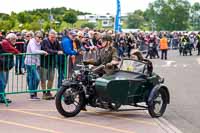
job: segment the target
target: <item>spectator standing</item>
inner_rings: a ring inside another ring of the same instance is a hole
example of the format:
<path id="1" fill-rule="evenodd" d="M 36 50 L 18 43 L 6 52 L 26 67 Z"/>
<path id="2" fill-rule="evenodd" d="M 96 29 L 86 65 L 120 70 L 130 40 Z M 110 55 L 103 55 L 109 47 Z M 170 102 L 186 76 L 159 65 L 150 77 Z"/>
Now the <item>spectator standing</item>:
<path id="1" fill-rule="evenodd" d="M 196 45 L 198 52 L 197 56 L 198 55 L 200 55 L 200 31 L 197 35 L 197 47 Z"/>
<path id="2" fill-rule="evenodd" d="M 9 76 L 9 70 L 11 70 L 14 65 L 14 59 L 13 55 L 9 55 L 5 56 L 1 56 L 0 59 L 0 93 L 4 93 L 5 91 L 6 86 L 8 82 Z M 19 54 L 20 52 L 15 48 L 14 47 L 14 46 L 16 42 L 17 37 L 14 33 L 10 33 L 5 37 L 7 38 L 3 40 L 1 45 L 0 46 L 1 46 L 0 51 L 2 53 L 6 53 Z M 0 95 L 0 103 L 5 103 L 5 98 L 4 100 L 2 95 Z M 7 102 L 10 103 L 11 103 L 11 100 L 7 99 Z"/>
<path id="3" fill-rule="evenodd" d="M 60 66 L 58 68 L 58 87 L 59 89 L 62 83 L 63 78 L 64 80 L 64 69 L 67 69 L 67 68 L 64 68 L 64 63 L 68 61 L 68 74 L 69 77 L 67 78 L 71 77 L 73 66 L 72 60 L 71 56 L 77 55 L 77 51 L 75 50 L 74 49 L 74 45 L 73 45 L 75 37 L 76 37 L 76 33 L 72 31 L 65 31 L 64 35 L 61 42 L 61 45 L 63 49 L 64 53 L 67 57 L 68 58 L 65 58 L 63 55 L 61 59 L 59 57 L 59 60 L 61 60 L 60 63 L 59 62 Z M 66 60 L 64 59 L 68 59 Z"/>
<path id="4" fill-rule="evenodd" d="M 23 67 L 24 69 L 24 55 L 17 55 L 16 57 L 15 72 L 17 75 L 20 74 L 24 74 Z M 19 53 L 25 53 L 26 49 L 25 51 L 25 41 L 22 37 L 21 33 L 17 33 L 17 39 L 15 45 L 16 49 L 19 51 L 21 52 Z"/>
<path id="5" fill-rule="evenodd" d="M 165 34 L 164 34 L 162 38 L 160 39 L 160 43 L 161 57 L 162 61 L 163 59 L 164 57 L 166 61 L 167 60 L 167 56 L 168 46 L 168 41 Z"/>
<path id="6" fill-rule="evenodd" d="M 54 99 L 50 91 L 50 89 L 52 89 L 54 79 L 56 64 L 56 59 L 57 55 L 59 55 L 63 54 L 62 48 L 61 47 L 59 43 L 56 38 L 57 34 L 55 31 L 51 30 L 49 33 L 48 38 L 46 38 L 42 41 L 41 46 L 41 50 L 43 50 L 47 52 L 48 54 L 48 56 L 41 56 L 41 86 L 43 90 L 44 90 L 42 99 L 49 100 Z M 48 91 L 44 91 L 47 89 L 48 89 Z M 46 82 L 47 80 L 47 84 L 46 86 Z"/>
<path id="7" fill-rule="evenodd" d="M 47 55 L 48 53 L 45 51 L 41 50 L 41 45 L 42 37 L 43 37 L 41 32 L 36 32 L 35 35 L 35 37 L 31 39 L 30 40 L 28 44 L 26 53 L 27 53 L 25 60 L 25 62 L 27 70 L 27 79 L 28 89 L 33 92 L 31 92 L 30 95 L 30 100 L 39 100 L 39 98 L 37 96 L 37 92 L 34 92 L 35 91 L 37 90 L 39 84 L 40 78 L 39 73 L 40 59 L 40 55 L 29 55 L 32 54 L 43 54 Z"/>

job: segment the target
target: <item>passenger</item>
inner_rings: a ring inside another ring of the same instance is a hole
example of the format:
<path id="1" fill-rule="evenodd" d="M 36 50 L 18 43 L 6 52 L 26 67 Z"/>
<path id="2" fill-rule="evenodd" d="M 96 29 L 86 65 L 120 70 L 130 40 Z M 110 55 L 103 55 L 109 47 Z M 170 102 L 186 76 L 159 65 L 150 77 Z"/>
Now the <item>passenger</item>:
<path id="1" fill-rule="evenodd" d="M 130 54 L 131 52 L 130 57 L 132 59 L 133 59 L 141 61 L 145 60 L 144 59 L 141 52 L 138 50 L 135 49 L 131 50 Z"/>
<path id="2" fill-rule="evenodd" d="M 144 59 L 141 52 L 138 50 L 132 50 L 131 53 L 130 59 L 138 60 L 143 62 L 147 64 L 147 74 L 152 75 L 153 69 L 153 65 L 151 61 L 147 59 Z"/>

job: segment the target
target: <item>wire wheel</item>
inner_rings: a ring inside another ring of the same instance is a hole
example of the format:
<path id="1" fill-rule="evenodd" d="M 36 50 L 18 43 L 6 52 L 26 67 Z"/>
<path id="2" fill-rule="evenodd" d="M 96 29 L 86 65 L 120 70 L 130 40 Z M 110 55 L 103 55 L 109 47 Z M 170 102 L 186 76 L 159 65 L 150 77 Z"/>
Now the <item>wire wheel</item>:
<path id="1" fill-rule="evenodd" d="M 59 90 L 56 96 L 56 107 L 59 113 L 64 116 L 67 117 L 71 117 L 75 116 L 80 112 L 84 102 L 84 97 L 83 93 L 82 93 L 76 88 L 69 87 L 67 88 L 63 88 Z"/>

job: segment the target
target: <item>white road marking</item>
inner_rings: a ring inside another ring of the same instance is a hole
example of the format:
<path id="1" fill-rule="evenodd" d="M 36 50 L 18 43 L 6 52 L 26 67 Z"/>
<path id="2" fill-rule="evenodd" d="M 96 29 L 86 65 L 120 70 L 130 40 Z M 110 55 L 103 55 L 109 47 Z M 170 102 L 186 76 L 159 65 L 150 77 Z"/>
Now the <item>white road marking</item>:
<path id="1" fill-rule="evenodd" d="M 197 58 L 197 61 L 200 66 L 200 58 Z"/>
<path id="2" fill-rule="evenodd" d="M 159 124 L 159 126 L 163 129 L 168 133 L 184 133 L 181 131 L 176 127 L 169 122 L 165 119 L 161 117 L 157 119 L 154 120 Z"/>
<path id="3" fill-rule="evenodd" d="M 165 61 L 166 64 L 164 65 L 161 66 L 163 67 L 169 67 L 173 64 L 177 62 L 175 61 Z"/>
<path id="4" fill-rule="evenodd" d="M 183 64 L 183 66 L 184 68 L 188 66 L 187 64 Z"/>

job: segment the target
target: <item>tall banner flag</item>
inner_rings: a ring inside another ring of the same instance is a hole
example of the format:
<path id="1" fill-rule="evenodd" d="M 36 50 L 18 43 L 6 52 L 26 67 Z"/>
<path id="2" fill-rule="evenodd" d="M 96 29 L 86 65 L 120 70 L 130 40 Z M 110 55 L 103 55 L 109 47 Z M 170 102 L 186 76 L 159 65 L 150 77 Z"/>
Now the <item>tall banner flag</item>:
<path id="1" fill-rule="evenodd" d="M 117 31 L 117 33 L 122 31 L 121 28 L 121 9 L 120 0 L 117 0 L 117 10 L 115 20 L 115 24 L 114 29 L 116 33 Z"/>

